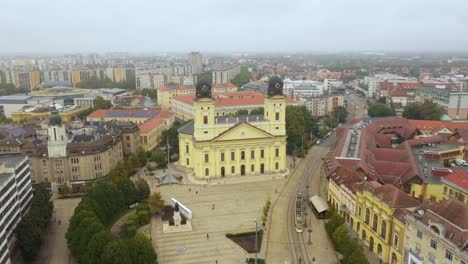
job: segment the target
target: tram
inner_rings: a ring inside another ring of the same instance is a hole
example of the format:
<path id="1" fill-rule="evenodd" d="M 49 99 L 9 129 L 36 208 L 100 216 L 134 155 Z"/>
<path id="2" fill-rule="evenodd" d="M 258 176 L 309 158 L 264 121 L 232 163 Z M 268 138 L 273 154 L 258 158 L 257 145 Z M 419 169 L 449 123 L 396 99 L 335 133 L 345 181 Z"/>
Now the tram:
<path id="1" fill-rule="evenodd" d="M 299 192 L 296 197 L 295 214 L 295 226 L 296 232 L 301 233 L 303 230 L 303 196 L 301 192 Z"/>

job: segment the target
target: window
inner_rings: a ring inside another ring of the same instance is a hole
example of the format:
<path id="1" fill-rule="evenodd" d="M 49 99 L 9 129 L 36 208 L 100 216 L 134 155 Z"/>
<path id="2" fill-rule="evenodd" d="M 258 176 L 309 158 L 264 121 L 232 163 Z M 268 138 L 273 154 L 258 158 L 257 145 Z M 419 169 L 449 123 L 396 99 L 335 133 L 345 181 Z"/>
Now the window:
<path id="1" fill-rule="evenodd" d="M 444 192 L 443 190 L 444 195 L 447 195 L 447 188 L 448 187 L 444 186 Z"/>
<path id="2" fill-rule="evenodd" d="M 205 154 L 205 163 L 208 163 L 209 161 L 209 154 Z"/>
<path id="3" fill-rule="evenodd" d="M 208 176 L 209 174 L 209 170 L 207 167 L 205 170 L 205 176 Z"/>
<path id="4" fill-rule="evenodd" d="M 417 237 L 420 239 L 422 239 L 423 235 L 422 231 L 418 230 L 417 231 Z"/>
<path id="5" fill-rule="evenodd" d="M 396 264 L 397 262 L 397 257 L 395 253 L 392 253 L 392 255 L 391 260 L 392 264 Z"/>
<path id="6" fill-rule="evenodd" d="M 223 153 L 225 152 L 221 153 L 221 161 L 224 162 L 225 160 L 225 153 Z"/>
<path id="7" fill-rule="evenodd" d="M 373 230 L 376 231 L 377 231 L 378 222 L 378 218 L 377 214 L 374 214 L 373 219 Z"/>
<path id="8" fill-rule="evenodd" d="M 386 221 L 382 220 L 381 227 L 381 234 L 380 234 L 383 239 L 387 238 L 386 237 Z"/>
<path id="9" fill-rule="evenodd" d="M 361 216 L 361 210 L 362 212 L 360 205 L 358 208 L 358 216 Z"/>
<path id="10" fill-rule="evenodd" d="M 369 224 L 370 212 L 369 208 L 366 208 L 365 223 L 368 225 Z"/>
<path id="11" fill-rule="evenodd" d="M 398 235 L 395 235 L 394 238 L 394 243 L 393 243 L 395 247 L 398 247 L 398 244 L 399 240 L 398 242 L 399 238 Z"/>
<path id="12" fill-rule="evenodd" d="M 437 249 L 437 242 L 433 240 L 431 240 L 431 245 L 430 243 L 431 248 L 436 249 Z"/>
<path id="13" fill-rule="evenodd" d="M 429 262 L 433 264 L 435 264 L 435 256 L 431 255 L 429 258 Z"/>
<path id="14" fill-rule="evenodd" d="M 189 151 L 189 147 L 190 146 L 186 145 L 186 152 L 188 155 Z"/>
<path id="15" fill-rule="evenodd" d="M 245 151 L 241 151 L 241 160 L 245 160 Z"/>
<path id="16" fill-rule="evenodd" d="M 252 163 L 251 168 L 251 172 L 254 172 L 254 165 Z"/>
<path id="17" fill-rule="evenodd" d="M 446 250 L 445 257 L 447 259 L 450 261 L 454 260 L 453 259 L 453 255 L 450 251 Z"/>
<path id="18" fill-rule="evenodd" d="M 279 164 L 277 161 L 275 164 L 275 169 L 278 170 L 279 168 Z"/>
<path id="19" fill-rule="evenodd" d="M 231 160 L 234 161 L 235 159 L 235 152 L 231 152 Z"/>
<path id="20" fill-rule="evenodd" d="M 251 159 L 254 159 L 255 157 L 255 151 L 253 150 L 251 150 Z"/>
<path id="21" fill-rule="evenodd" d="M 235 168 L 233 165 L 231 168 L 231 173 L 234 174 L 235 172 Z"/>
<path id="22" fill-rule="evenodd" d="M 187 167 L 189 164 L 189 159 L 187 157 L 186 162 Z"/>
<path id="23" fill-rule="evenodd" d="M 204 124 L 208 124 L 208 117 L 207 116 L 203 116 L 203 122 Z"/>
<path id="24" fill-rule="evenodd" d="M 275 114 L 275 120 L 279 120 L 279 116 L 280 114 L 281 113 L 277 112 Z"/>
<path id="25" fill-rule="evenodd" d="M 275 151 L 275 156 L 278 157 L 279 157 L 279 148 L 276 148 Z"/>
<path id="26" fill-rule="evenodd" d="M 262 149 L 260 153 L 260 158 L 262 158 L 263 160 L 264 156 L 264 150 Z"/>

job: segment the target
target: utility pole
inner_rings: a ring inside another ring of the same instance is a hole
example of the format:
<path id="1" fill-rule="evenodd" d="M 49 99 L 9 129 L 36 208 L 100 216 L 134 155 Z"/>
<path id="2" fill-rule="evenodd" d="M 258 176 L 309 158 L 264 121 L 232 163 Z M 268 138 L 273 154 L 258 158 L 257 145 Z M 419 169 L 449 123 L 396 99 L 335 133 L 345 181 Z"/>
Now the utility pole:
<path id="1" fill-rule="evenodd" d="M 258 239 L 258 224 L 257 219 L 254 220 L 256 224 L 255 240 L 255 264 L 257 264 L 257 250 L 258 252 L 257 247 L 258 247 L 257 245 L 258 241 L 257 243 Z"/>
<path id="2" fill-rule="evenodd" d="M 169 168 L 170 158 L 170 148 L 169 141 L 169 137 L 167 134 L 167 165 Z"/>

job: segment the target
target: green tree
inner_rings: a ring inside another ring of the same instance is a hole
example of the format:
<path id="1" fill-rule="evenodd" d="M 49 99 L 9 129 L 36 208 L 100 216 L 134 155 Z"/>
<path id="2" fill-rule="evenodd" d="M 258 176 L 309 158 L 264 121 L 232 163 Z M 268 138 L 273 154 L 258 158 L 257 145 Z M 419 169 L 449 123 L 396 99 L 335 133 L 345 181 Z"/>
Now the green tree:
<path id="1" fill-rule="evenodd" d="M 151 210 L 152 213 L 156 213 L 161 211 L 164 208 L 165 204 L 164 200 L 163 200 L 161 195 L 160 192 L 156 192 L 152 194 L 151 194 L 148 199 L 148 205 Z"/>
<path id="2" fill-rule="evenodd" d="M 383 96 L 381 97 L 376 101 L 379 103 L 387 104 L 386 103 L 386 98 L 387 97 Z"/>
<path id="3" fill-rule="evenodd" d="M 130 255 L 130 258 L 134 264 L 153 264 L 157 263 L 157 257 L 152 247 L 150 240 L 144 235 L 140 233 L 138 233 L 127 241 L 128 251 Z"/>
<path id="4" fill-rule="evenodd" d="M 112 105 L 111 101 L 107 100 L 106 100 L 102 97 L 101 96 L 97 96 L 93 101 L 94 109 L 108 109 L 112 107 Z"/>
<path id="5" fill-rule="evenodd" d="M 445 109 L 441 106 L 431 101 L 426 100 L 421 106 L 421 115 L 423 119 L 428 120 L 440 120 L 440 119 L 445 113 Z"/>
<path id="6" fill-rule="evenodd" d="M 361 246 L 355 241 L 351 241 L 349 246 L 351 254 L 347 256 L 343 259 L 343 264 L 354 264 L 356 263 L 369 264 L 369 262 L 366 257 Z"/>
<path id="7" fill-rule="evenodd" d="M 310 137 L 313 125 L 313 118 L 309 111 L 307 110 L 305 106 L 286 106 L 286 122 L 287 144 L 287 152 L 292 153 L 296 150 L 300 150 L 305 143 Z"/>
<path id="8" fill-rule="evenodd" d="M 143 179 L 139 179 L 136 183 L 137 195 L 139 201 L 142 201 L 148 198 L 150 194 L 150 187 L 147 181 Z"/>
<path id="9" fill-rule="evenodd" d="M 256 108 L 250 111 L 250 114 L 255 115 L 263 115 L 264 113 L 264 107 L 258 107 L 260 108 Z"/>
<path id="10" fill-rule="evenodd" d="M 370 104 L 370 105 L 368 109 L 368 115 L 371 117 L 379 117 L 394 116 L 395 114 L 392 108 L 389 107 L 385 104 L 379 103 Z"/>
<path id="11" fill-rule="evenodd" d="M 347 113 L 348 115 L 346 108 L 342 106 L 339 106 L 335 108 L 332 113 L 333 118 L 339 122 L 337 123 L 344 123 L 346 121 Z"/>
<path id="12" fill-rule="evenodd" d="M 171 154 L 179 153 L 179 145 L 178 132 L 177 130 L 185 124 L 178 121 L 175 121 L 173 125 L 168 129 L 164 131 L 163 132 L 161 137 L 163 142 L 166 143 L 167 139 L 169 139 L 170 151 Z"/>
<path id="13" fill-rule="evenodd" d="M 101 257 L 107 244 L 117 239 L 109 230 L 103 230 L 93 235 L 87 246 L 87 249 L 84 263 L 95 264 L 100 264 L 101 262 Z"/>
<path id="14" fill-rule="evenodd" d="M 116 166 L 111 172 L 109 175 L 109 179 L 114 182 L 124 178 L 127 178 L 128 176 L 128 172 L 126 168 L 123 164 L 122 161 L 119 161 L 116 165 Z"/>
<path id="15" fill-rule="evenodd" d="M 71 193 L 71 189 L 67 183 L 66 183 L 62 185 L 61 190 L 61 194 L 63 195 L 67 195 Z"/>
<path id="16" fill-rule="evenodd" d="M 237 111 L 236 114 L 237 115 L 248 115 L 249 114 L 248 110 L 244 109 L 241 109 Z"/>
<path id="17" fill-rule="evenodd" d="M 421 114 L 421 108 L 419 104 L 417 103 L 410 103 L 405 106 L 403 111 L 402 116 L 409 119 L 422 119 Z"/>
<path id="18" fill-rule="evenodd" d="M 167 155 L 165 151 L 160 149 L 155 149 L 157 150 L 152 151 L 151 161 L 156 162 L 159 166 L 167 164 Z"/>
<path id="19" fill-rule="evenodd" d="M 152 99 L 154 100 L 157 99 L 157 90 L 155 89 L 143 88 L 145 89 L 139 89 L 134 91 L 133 93 L 137 95 L 142 95 L 147 96 Z"/>
<path id="20" fill-rule="evenodd" d="M 237 75 L 231 80 L 230 81 L 238 87 L 241 87 L 250 82 L 251 74 L 248 70 L 246 66 L 242 66 L 239 74 Z"/>
<path id="21" fill-rule="evenodd" d="M 107 244 L 104 249 L 104 251 L 101 257 L 101 263 L 104 264 L 124 264 L 133 263 L 132 260 L 130 256 L 131 252 L 129 252 L 129 249 L 125 241 L 116 239 L 118 240 L 116 240 L 112 241 Z"/>

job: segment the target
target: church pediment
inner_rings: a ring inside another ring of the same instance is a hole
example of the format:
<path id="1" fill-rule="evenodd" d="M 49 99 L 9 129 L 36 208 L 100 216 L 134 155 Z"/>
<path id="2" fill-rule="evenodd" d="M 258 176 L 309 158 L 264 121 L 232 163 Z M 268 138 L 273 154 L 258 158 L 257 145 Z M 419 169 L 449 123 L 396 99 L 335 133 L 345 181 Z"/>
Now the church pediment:
<path id="1" fill-rule="evenodd" d="M 259 139 L 264 138 L 272 138 L 272 135 L 256 127 L 247 123 L 240 123 L 230 128 L 222 133 L 212 140 L 212 142 L 226 141 L 233 140 Z"/>

